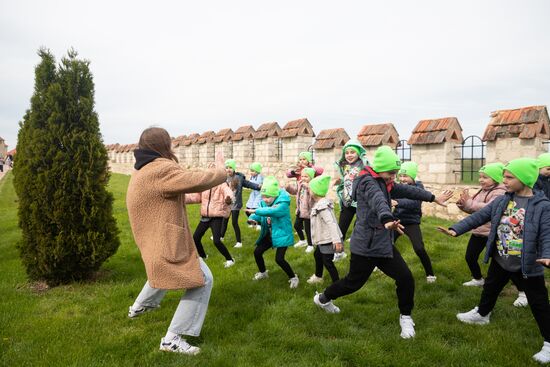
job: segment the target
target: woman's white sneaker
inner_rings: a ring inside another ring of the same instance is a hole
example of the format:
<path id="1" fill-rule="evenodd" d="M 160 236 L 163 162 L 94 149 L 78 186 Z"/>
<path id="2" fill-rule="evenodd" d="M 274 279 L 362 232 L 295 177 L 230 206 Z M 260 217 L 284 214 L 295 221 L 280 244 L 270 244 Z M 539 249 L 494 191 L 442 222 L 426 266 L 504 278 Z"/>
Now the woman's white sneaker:
<path id="1" fill-rule="evenodd" d="M 401 315 L 400 316 L 400 320 L 399 318 L 401 329 L 401 335 L 400 333 L 401 338 L 406 339 L 413 338 L 415 335 L 415 331 L 414 327 L 415 325 L 411 316 Z"/>
<path id="2" fill-rule="evenodd" d="M 170 340 L 167 340 L 164 338 L 161 339 L 160 348 L 161 351 L 166 351 L 185 354 L 190 355 L 195 355 L 200 352 L 200 348 L 192 346 L 183 339 L 179 335 Z"/>
<path id="3" fill-rule="evenodd" d="M 538 362 L 541 363 L 550 363 L 550 342 L 544 342 L 542 349 L 537 354 L 533 355 L 533 359 Z"/>
<path id="4" fill-rule="evenodd" d="M 335 314 L 340 313 L 340 309 L 335 305 L 333 304 L 332 300 L 325 303 L 321 303 L 319 298 L 320 294 L 316 292 L 314 297 L 313 300 L 314 304 L 326 311 L 327 313 L 331 313 Z"/>
<path id="5" fill-rule="evenodd" d="M 299 284 L 299 279 L 296 273 L 294 277 L 289 279 L 290 288 L 293 289 L 297 288 Z"/>
<path id="6" fill-rule="evenodd" d="M 513 306 L 518 307 L 527 307 L 528 305 L 528 301 L 526 296 L 524 292 L 518 292 L 518 296 L 516 300 L 513 302 Z"/>
<path id="7" fill-rule="evenodd" d="M 481 316 L 478 312 L 478 307 L 476 306 L 475 308 L 467 312 L 463 313 L 459 313 L 456 315 L 458 320 L 465 323 L 470 324 L 484 325 L 489 323 L 490 321 L 490 313 L 485 316 Z"/>
<path id="8" fill-rule="evenodd" d="M 463 283 L 463 286 L 473 287 L 474 286 L 483 286 L 484 284 L 484 279 L 482 278 L 480 279 L 473 279 L 467 282 Z"/>
<path id="9" fill-rule="evenodd" d="M 263 279 L 268 278 L 268 270 L 264 271 L 266 272 L 259 272 L 254 275 L 253 280 L 255 280 L 255 281 Z"/>

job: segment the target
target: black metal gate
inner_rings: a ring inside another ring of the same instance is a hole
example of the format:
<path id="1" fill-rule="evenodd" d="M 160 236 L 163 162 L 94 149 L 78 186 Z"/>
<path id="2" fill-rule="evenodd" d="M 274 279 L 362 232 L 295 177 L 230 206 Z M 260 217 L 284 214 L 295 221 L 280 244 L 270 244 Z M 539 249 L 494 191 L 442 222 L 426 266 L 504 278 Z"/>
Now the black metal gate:
<path id="1" fill-rule="evenodd" d="M 407 142 L 407 140 L 400 140 L 396 148 L 395 149 L 396 154 L 397 154 L 402 162 L 411 161 L 411 154 L 412 148 Z"/>
<path id="2" fill-rule="evenodd" d="M 466 182 L 475 182 L 479 177 L 479 170 L 485 163 L 485 151 L 486 145 L 479 136 L 471 135 L 464 139 L 461 145 L 458 145 L 453 148 L 461 150 L 461 157 L 456 159 L 461 161 L 461 168 L 459 172 L 461 173 L 461 181 Z"/>

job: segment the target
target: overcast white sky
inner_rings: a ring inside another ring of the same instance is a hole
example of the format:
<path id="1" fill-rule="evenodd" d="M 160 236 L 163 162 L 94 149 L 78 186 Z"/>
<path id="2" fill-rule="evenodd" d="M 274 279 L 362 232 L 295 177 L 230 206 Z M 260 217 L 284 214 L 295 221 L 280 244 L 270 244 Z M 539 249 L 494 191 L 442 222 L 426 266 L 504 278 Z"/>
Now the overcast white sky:
<path id="1" fill-rule="evenodd" d="M 41 45 L 50 48 L 59 60 L 71 46 L 90 62 L 96 89 L 96 106 L 105 143 L 134 143 L 143 129 L 153 124 L 165 127 L 173 136 L 250 124 L 256 127 L 264 122 L 277 121 L 281 126 L 293 119 L 307 117 L 317 132 L 325 128 L 344 127 L 352 137 L 363 124 L 394 122 L 402 138 L 407 138 L 420 119 L 457 116 L 466 134 L 482 134 L 492 110 L 550 103 L 550 1 L 339 1 L 147 1 L 52 1 L 0 0 L 0 134 L 11 148 L 15 147 L 19 122 L 29 105 L 33 89 L 34 67 L 39 61 L 36 52 Z"/>

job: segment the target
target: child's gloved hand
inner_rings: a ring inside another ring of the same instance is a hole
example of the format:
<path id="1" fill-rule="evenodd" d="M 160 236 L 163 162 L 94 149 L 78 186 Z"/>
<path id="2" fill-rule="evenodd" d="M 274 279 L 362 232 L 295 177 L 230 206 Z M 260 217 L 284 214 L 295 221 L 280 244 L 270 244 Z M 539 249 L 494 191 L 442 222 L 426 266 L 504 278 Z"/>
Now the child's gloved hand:
<path id="1" fill-rule="evenodd" d="M 394 230 L 398 232 L 399 234 L 403 235 L 404 233 L 403 231 L 404 227 L 401 223 L 400 225 L 400 220 L 398 220 L 394 221 L 388 222 L 384 225 L 386 229 L 390 230 Z"/>
<path id="2" fill-rule="evenodd" d="M 343 252 L 343 246 L 341 242 L 337 242 L 339 243 L 333 243 L 333 248 L 335 252 L 339 253 Z"/>
<path id="3" fill-rule="evenodd" d="M 437 229 L 440 232 L 447 235 L 452 237 L 456 237 L 457 235 L 455 231 L 451 229 L 448 229 L 444 227 L 438 226 Z"/>

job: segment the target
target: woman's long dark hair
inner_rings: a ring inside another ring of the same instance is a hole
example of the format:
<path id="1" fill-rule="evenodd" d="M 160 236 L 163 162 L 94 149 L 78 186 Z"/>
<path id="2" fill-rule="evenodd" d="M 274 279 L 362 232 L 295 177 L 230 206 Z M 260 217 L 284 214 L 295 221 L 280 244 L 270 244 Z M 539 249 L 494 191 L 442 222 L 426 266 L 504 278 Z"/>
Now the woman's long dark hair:
<path id="1" fill-rule="evenodd" d="M 172 142 L 169 133 L 165 129 L 158 127 L 150 127 L 143 131 L 139 139 L 138 148 L 141 149 L 154 151 L 160 154 L 164 158 L 165 158 L 179 162 L 172 150 Z"/>

